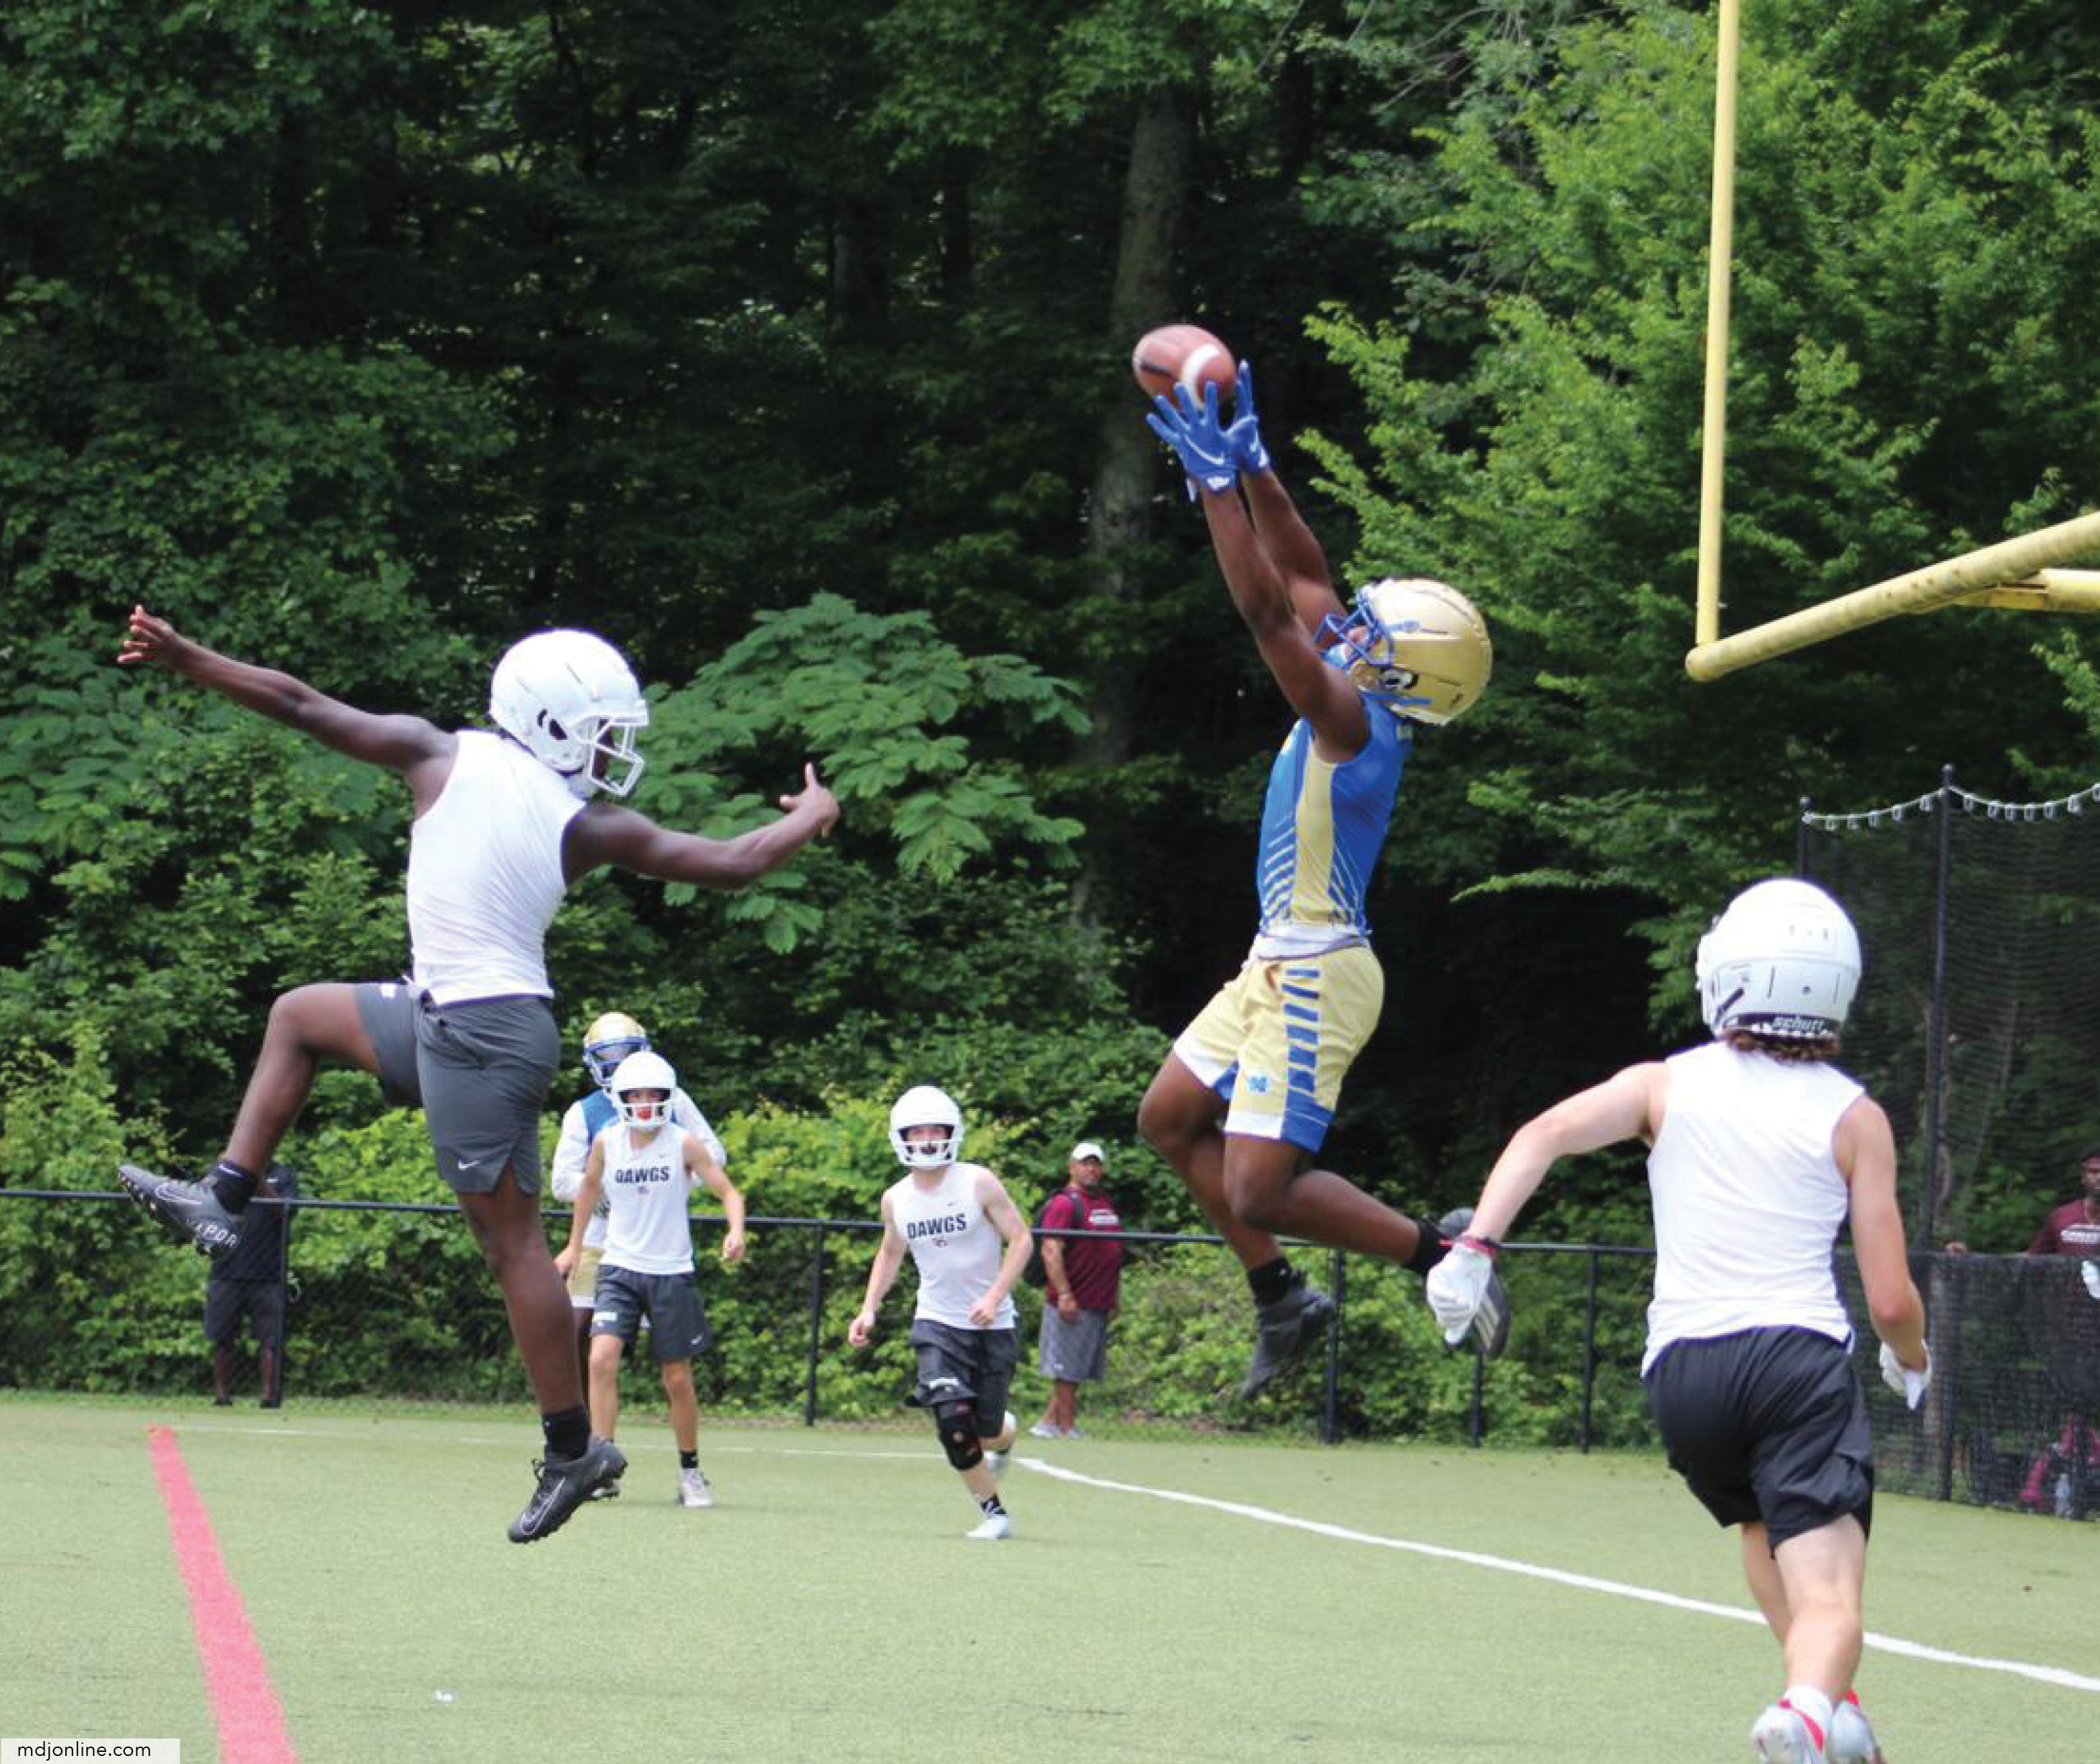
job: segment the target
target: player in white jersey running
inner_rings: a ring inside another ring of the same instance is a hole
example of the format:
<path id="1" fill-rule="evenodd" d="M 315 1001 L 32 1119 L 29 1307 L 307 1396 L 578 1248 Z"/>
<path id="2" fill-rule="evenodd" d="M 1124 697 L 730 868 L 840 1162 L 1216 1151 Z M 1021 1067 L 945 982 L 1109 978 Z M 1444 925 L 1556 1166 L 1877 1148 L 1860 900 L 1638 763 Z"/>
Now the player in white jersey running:
<path id="1" fill-rule="evenodd" d="M 1930 1378 L 1922 1302 L 1910 1275 L 1896 1188 L 1895 1146 L 1886 1114 L 1832 1059 L 1862 970 L 1857 933 L 1840 906 L 1813 884 L 1775 878 L 1739 895 L 1699 944 L 1696 970 L 1703 1015 L 1714 1040 L 1660 1061 L 1637 1065 L 1555 1105 L 1519 1129 L 1489 1173 L 1467 1233 L 1428 1278 L 1429 1303 L 1450 1339 L 1469 1328 L 1502 1234 L 1557 1159 L 1635 1138 L 1645 1140 L 1658 1255 L 1642 1377 L 1672 1466 L 1720 1524 L 1741 1527 L 1742 1563 L 1749 1588 L 1781 1648 L 1787 1690 L 1753 1725 L 1754 1753 L 1771 1764 L 1868 1764 L 1881 1754 L 1851 1689 L 1863 1644 L 1862 1598 L 1874 1476 L 1864 1397 L 1851 1358 L 1855 1335 L 1836 1286 L 1832 1249 L 1847 1221 L 1887 1383 L 1915 1409 Z"/>
<path id="2" fill-rule="evenodd" d="M 593 1140 L 618 1114 L 610 1088 L 615 1070 L 629 1053 L 652 1051 L 649 1037 L 639 1022 L 626 1013 L 610 1011 L 593 1020 L 584 1033 L 583 1060 L 593 1087 L 564 1110 L 549 1171 L 549 1186 L 554 1199 L 573 1203 L 580 1189 Z M 602 1200 L 588 1225 L 578 1258 L 567 1272 L 566 1281 L 576 1319 L 580 1358 L 587 1387 L 591 1319 L 595 1305 L 596 1281 L 606 1237 L 607 1206 Z M 727 1169 L 726 1151 L 704 1115 L 682 1086 L 674 1089 L 670 1105 L 671 1122 L 698 1137 L 714 1162 Z"/>
<path id="3" fill-rule="evenodd" d="M 325 1059 L 377 1074 L 390 1101 L 423 1108 L 435 1155 L 503 1292 L 509 1321 L 537 1399 L 546 1446 L 532 1496 L 507 1533 L 520 1544 L 550 1536 L 593 1492 L 615 1484 L 625 1462 L 615 1447 L 591 1435 L 568 1303 L 539 1215 L 540 1117 L 560 1054 L 544 955 L 544 935 L 568 884 L 594 868 L 612 865 L 663 880 L 736 889 L 779 867 L 836 820 L 837 805 L 810 765 L 777 819 L 727 840 L 670 831 L 621 804 L 643 765 L 634 743 L 650 713 L 631 669 L 614 647 L 587 632 L 543 631 L 512 645 L 494 670 L 489 708 L 496 730 L 447 730 L 413 715 L 376 715 L 331 698 L 291 675 L 230 658 L 181 635 L 165 620 L 135 606 L 118 660 L 126 666 L 158 666 L 359 760 L 399 774 L 414 805 L 406 893 L 413 972 L 406 982 L 302 986 L 276 999 L 235 1126 L 220 1160 L 196 1183 L 121 1166 L 121 1183 L 176 1238 L 217 1256 L 238 1242 L 241 1214 Z"/>
<path id="4" fill-rule="evenodd" d="M 911 1173 L 887 1188 L 880 1202 L 884 1233 L 870 1272 L 863 1303 L 848 1329 L 849 1343 L 863 1348 L 871 1341 L 879 1308 L 909 1253 L 920 1277 L 910 1338 L 916 1356 L 917 1383 L 911 1400 L 933 1414 L 942 1448 L 980 1510 L 979 1524 L 966 1534 L 973 1541 L 994 1541 L 1011 1536 L 1012 1524 L 999 1494 L 998 1480 L 1018 1425 L 1006 1402 L 1019 1348 L 1012 1292 L 1033 1250 L 1030 1228 L 994 1173 L 980 1165 L 958 1161 L 963 1138 L 962 1116 L 954 1100 L 933 1086 L 919 1086 L 905 1091 L 891 1109 L 889 1136 L 897 1157 Z"/>
<path id="5" fill-rule="evenodd" d="M 678 1089 L 675 1071 L 660 1055 L 641 1050 L 623 1059 L 608 1084 L 617 1114 L 593 1140 L 576 1202 L 570 1236 L 555 1264 L 566 1277 L 575 1267 L 603 1202 L 604 1236 L 592 1315 L 589 1385 L 592 1425 L 600 1438 L 613 1440 L 618 1418 L 620 1362 L 647 1319 L 680 1462 L 677 1499 L 686 1508 L 712 1507 L 713 1495 L 698 1462 L 698 1409 L 691 1364 L 712 1343 L 695 1278 L 689 1196 L 704 1185 L 721 1205 L 727 1224 L 720 1256 L 726 1266 L 740 1261 L 746 1250 L 744 1199 L 699 1137 L 676 1122 L 671 1109 Z"/>

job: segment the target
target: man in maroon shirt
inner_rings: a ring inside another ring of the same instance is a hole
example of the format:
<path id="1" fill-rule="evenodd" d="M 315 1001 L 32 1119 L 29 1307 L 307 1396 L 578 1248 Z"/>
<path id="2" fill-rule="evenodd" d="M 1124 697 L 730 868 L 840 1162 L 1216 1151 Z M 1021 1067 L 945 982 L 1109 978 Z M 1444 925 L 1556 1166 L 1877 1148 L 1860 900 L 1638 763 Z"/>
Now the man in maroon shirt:
<path id="1" fill-rule="evenodd" d="M 2078 1164 L 2084 1194 L 2051 1211 L 2025 1253 L 2029 1255 L 2072 1255 L 2089 1258 L 2100 1257 L 2100 1144 L 2093 1145 L 2080 1154 Z"/>
<path id="2" fill-rule="evenodd" d="M 2081 1272 L 2085 1287 L 2095 1300 L 2100 1300 L 2100 1143 L 2080 1153 L 2078 1163 L 2083 1194 L 2052 1210 L 2024 1254 L 2032 1256 L 2074 1255 L 2084 1259 Z M 2052 1469 L 2055 1473 L 2053 1506 L 2060 1517 L 2076 1517 L 2081 1505 L 2082 1483 L 2100 1466 L 2100 1433 L 2080 1413 L 2066 1414 L 2063 1427 L 2053 1447 L 2039 1453 L 2032 1464 L 2020 1496 L 2022 1506 L 2039 1510 L 2049 1489 Z"/>
<path id="3" fill-rule="evenodd" d="M 1043 1216 L 1042 1255 L 1047 1277 L 1039 1347 L 1039 1369 L 1052 1381 L 1052 1391 L 1043 1417 L 1030 1431 L 1037 1438 L 1078 1437 L 1075 1419 L 1078 1385 L 1104 1376 L 1109 1318 L 1118 1305 L 1123 1245 L 1102 1237 L 1062 1238 L 1048 1234 L 1048 1228 L 1104 1233 L 1121 1230 L 1120 1215 L 1101 1185 L 1105 1164 L 1101 1148 L 1092 1141 L 1081 1141 L 1068 1158 L 1068 1186 L 1051 1201 Z"/>

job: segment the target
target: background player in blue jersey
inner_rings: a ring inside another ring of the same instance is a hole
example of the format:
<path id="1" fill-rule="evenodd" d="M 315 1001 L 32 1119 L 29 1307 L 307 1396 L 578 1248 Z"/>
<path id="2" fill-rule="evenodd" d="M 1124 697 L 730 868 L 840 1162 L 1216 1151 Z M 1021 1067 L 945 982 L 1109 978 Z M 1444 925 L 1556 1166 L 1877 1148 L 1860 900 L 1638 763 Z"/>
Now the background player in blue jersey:
<path id="1" fill-rule="evenodd" d="M 1375 1255 L 1425 1273 L 1441 1254 L 1437 1228 L 1396 1211 L 1313 1161 L 1331 1121 L 1344 1073 L 1377 1024 L 1384 985 L 1364 907 L 1416 723 L 1448 723 L 1479 699 L 1491 670 L 1490 641 L 1480 615 L 1457 590 L 1427 579 L 1384 579 L 1365 586 L 1346 609 L 1334 589 L 1326 557 L 1277 477 L 1260 433 L 1249 367 L 1241 367 L 1230 426 L 1222 423 L 1214 385 L 1200 408 L 1184 390 L 1176 404 L 1158 398 L 1148 423 L 1176 452 L 1202 505 L 1225 584 L 1268 669 L 1298 717 L 1270 773 L 1256 871 L 1261 925 L 1245 964 L 1179 1037 L 1140 1105 L 1140 1130 L 1177 1171 L 1245 1268 L 1257 1310 L 1257 1344 L 1241 1395 L 1254 1396 L 1320 1333 L 1332 1302 L 1289 1265 L 1277 1233 Z M 1500 1330 L 1489 1327 L 1483 1344 L 1498 1348 Z"/>

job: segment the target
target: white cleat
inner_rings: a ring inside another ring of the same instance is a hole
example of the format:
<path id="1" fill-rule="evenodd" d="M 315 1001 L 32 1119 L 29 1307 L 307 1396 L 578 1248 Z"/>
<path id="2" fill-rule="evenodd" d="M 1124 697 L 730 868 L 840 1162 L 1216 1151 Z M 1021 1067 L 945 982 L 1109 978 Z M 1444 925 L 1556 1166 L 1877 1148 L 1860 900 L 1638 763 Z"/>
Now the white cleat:
<path id="1" fill-rule="evenodd" d="M 1028 1430 L 1032 1436 L 1041 1439 L 1052 1440 L 1067 1437 L 1066 1430 L 1048 1422 L 1039 1421 Z"/>
<path id="2" fill-rule="evenodd" d="M 1755 1757 L 1765 1764 L 1829 1764 L 1829 1757 L 1805 1717 L 1783 1701 L 1769 1706 L 1754 1723 L 1750 1735 Z"/>
<path id="3" fill-rule="evenodd" d="M 1857 1703 L 1848 1699 L 1835 1704 L 1826 1747 L 1829 1764 L 1886 1764 L 1870 1725 Z"/>
<path id="4" fill-rule="evenodd" d="M 1011 1537 L 1013 1528 L 1011 1515 L 1003 1512 L 986 1516 L 980 1524 L 965 1534 L 969 1541 L 996 1541 Z"/>
<path id="5" fill-rule="evenodd" d="M 696 1467 L 690 1469 L 681 1468 L 677 1503 L 685 1508 L 712 1508 L 715 1503 L 710 1484 L 701 1471 Z"/>

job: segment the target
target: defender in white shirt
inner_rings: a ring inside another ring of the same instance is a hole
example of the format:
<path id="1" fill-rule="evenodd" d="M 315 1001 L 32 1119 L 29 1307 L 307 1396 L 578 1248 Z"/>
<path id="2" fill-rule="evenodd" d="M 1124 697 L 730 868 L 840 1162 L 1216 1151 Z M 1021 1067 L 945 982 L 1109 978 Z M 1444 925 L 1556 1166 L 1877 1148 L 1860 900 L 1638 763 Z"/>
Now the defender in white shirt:
<path id="1" fill-rule="evenodd" d="M 994 1541 L 1010 1536 L 1012 1524 L 998 1493 L 998 1480 L 1018 1425 L 1006 1402 L 1019 1351 L 1012 1291 L 1028 1263 L 1034 1243 L 1028 1224 L 991 1171 L 958 1159 L 964 1135 L 961 1114 L 953 1098 L 933 1086 L 907 1090 L 893 1107 L 889 1135 L 898 1158 L 911 1173 L 885 1192 L 880 1206 L 885 1233 L 871 1268 L 862 1306 L 849 1326 L 848 1340 L 856 1348 L 869 1344 L 880 1304 L 909 1252 L 919 1271 L 920 1286 L 910 1338 L 917 1357 L 917 1385 L 911 1400 L 932 1413 L 945 1453 L 979 1508 L 980 1523 L 966 1535 L 973 1541 Z"/>
<path id="2" fill-rule="evenodd" d="M 628 1054 L 652 1051 L 648 1035 L 638 1021 L 626 1013 L 609 1011 L 593 1020 L 585 1032 L 582 1057 L 593 1088 L 571 1103 L 563 1114 L 550 1167 L 549 1186 L 554 1200 L 574 1202 L 580 1190 L 593 1140 L 617 1116 L 610 1087 L 615 1071 Z M 607 1207 L 602 1200 L 588 1225 L 579 1257 L 568 1271 L 566 1281 L 576 1322 L 578 1345 L 587 1384 L 590 1319 L 595 1303 L 597 1274 L 605 1242 Z M 696 1136 L 715 1162 L 726 1169 L 727 1158 L 719 1137 L 685 1089 L 677 1087 L 671 1097 L 670 1119 L 675 1125 Z"/>
<path id="3" fill-rule="evenodd" d="M 1851 1687 L 1863 1645 L 1862 1598 L 1874 1476 L 1864 1394 L 1851 1359 L 1854 1333 L 1837 1288 L 1832 1253 L 1838 1229 L 1848 1222 L 1887 1384 L 1915 1409 L 1931 1377 L 1921 1301 L 1910 1276 L 1896 1190 L 1895 1147 L 1886 1115 L 1856 1083 L 1830 1065 L 1862 971 L 1857 933 L 1838 902 L 1811 883 L 1776 878 L 1736 898 L 1699 945 L 1696 969 L 1703 1014 L 1714 1041 L 1661 1061 L 1639 1065 L 1559 1104 L 1520 1128 L 1489 1174 L 1467 1234 L 1428 1278 L 1430 1304 L 1450 1340 L 1472 1325 L 1498 1242 L 1556 1159 L 1638 1137 L 1647 1142 L 1658 1259 L 1642 1376 L 1672 1466 L 1720 1524 L 1742 1528 L 1742 1563 L 1749 1588 L 1781 1647 L 1787 1688 L 1751 1730 L 1754 1755 L 1773 1764 L 1873 1764 L 1882 1756 Z"/>
<path id="4" fill-rule="evenodd" d="M 671 1115 L 677 1074 L 660 1056 L 642 1050 L 623 1059 L 609 1086 L 618 1116 L 593 1139 L 576 1202 L 570 1236 L 555 1264 L 566 1277 L 576 1264 L 602 1202 L 604 1237 L 590 1325 L 589 1391 L 592 1427 L 606 1440 L 615 1436 L 620 1362 L 646 1318 L 666 1396 L 681 1467 L 677 1499 L 686 1508 L 712 1507 L 714 1497 L 697 1458 L 698 1410 L 691 1364 L 712 1342 L 696 1285 L 689 1196 L 704 1184 L 721 1204 L 727 1223 L 720 1257 L 726 1266 L 739 1261 L 745 1251 L 745 1201 L 697 1135 L 680 1126 Z"/>
<path id="5" fill-rule="evenodd" d="M 631 668 L 612 646 L 585 631 L 542 631 L 510 646 L 491 679 L 490 730 L 447 730 L 413 715 L 376 715 L 328 696 L 291 675 L 219 655 L 135 606 L 118 660 L 125 666 L 159 666 L 354 758 L 399 774 L 414 806 L 406 895 L 413 977 L 401 982 L 302 986 L 276 999 L 238 1116 L 221 1158 L 201 1181 L 184 1182 L 125 1164 L 119 1181 L 174 1238 L 218 1256 L 238 1243 L 241 1214 L 326 1059 L 374 1073 L 390 1102 L 423 1108 L 435 1156 L 493 1272 L 539 1406 L 546 1447 L 534 1493 L 507 1533 L 520 1544 L 550 1536 L 591 1493 L 615 1488 L 625 1461 L 615 1446 L 591 1435 L 567 1295 L 549 1254 L 538 1206 L 540 1118 L 560 1055 L 542 939 L 569 884 L 594 868 L 614 865 L 659 879 L 736 889 L 779 867 L 836 819 L 837 805 L 810 767 L 778 819 L 726 841 L 671 831 L 621 804 L 643 766 L 635 743 L 650 712 Z"/>

